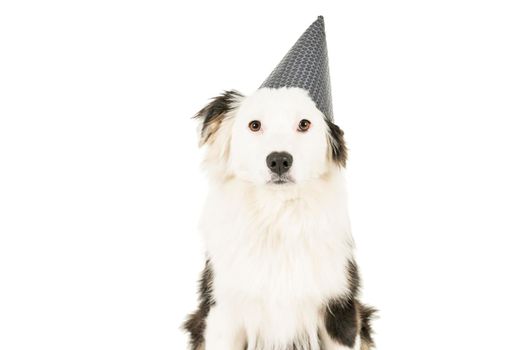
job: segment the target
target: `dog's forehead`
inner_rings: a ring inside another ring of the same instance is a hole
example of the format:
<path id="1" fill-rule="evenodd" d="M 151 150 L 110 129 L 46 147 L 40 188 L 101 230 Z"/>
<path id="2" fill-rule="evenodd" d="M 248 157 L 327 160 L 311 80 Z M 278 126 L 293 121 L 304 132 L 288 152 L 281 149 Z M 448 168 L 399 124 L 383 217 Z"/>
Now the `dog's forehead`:
<path id="1" fill-rule="evenodd" d="M 277 89 L 269 88 L 262 88 L 246 98 L 243 102 L 239 111 L 241 116 L 263 118 L 278 119 L 276 118 L 292 119 L 302 115 L 306 117 L 314 118 L 313 114 L 320 114 L 313 101 L 309 96 L 306 90 L 299 88 L 281 88 Z"/>

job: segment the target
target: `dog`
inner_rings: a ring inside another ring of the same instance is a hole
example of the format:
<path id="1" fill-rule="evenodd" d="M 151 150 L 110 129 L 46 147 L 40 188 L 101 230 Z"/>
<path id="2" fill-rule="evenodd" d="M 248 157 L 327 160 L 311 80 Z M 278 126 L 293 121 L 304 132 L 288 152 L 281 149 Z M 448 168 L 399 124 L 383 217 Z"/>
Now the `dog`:
<path id="1" fill-rule="evenodd" d="M 236 91 L 227 91 L 215 98 L 195 115 L 200 122 L 200 145 L 205 147 L 203 166 L 210 180 L 210 189 L 200 224 L 207 256 L 200 284 L 199 308 L 188 317 L 183 327 L 189 334 L 191 350 L 367 350 L 373 348 L 371 320 L 376 310 L 359 302 L 359 275 L 353 252 L 354 246 L 348 218 L 344 176 L 347 154 L 343 131 L 320 111 L 304 89 L 292 87 L 278 89 L 262 88 L 247 97 Z"/>

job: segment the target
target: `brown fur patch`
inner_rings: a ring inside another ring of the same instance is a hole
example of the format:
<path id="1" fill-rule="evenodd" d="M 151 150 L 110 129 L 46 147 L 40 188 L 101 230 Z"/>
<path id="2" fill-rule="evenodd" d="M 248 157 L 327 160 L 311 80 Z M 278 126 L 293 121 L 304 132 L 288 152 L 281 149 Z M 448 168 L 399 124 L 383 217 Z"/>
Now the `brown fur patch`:
<path id="1" fill-rule="evenodd" d="M 338 165 L 342 167 L 346 167 L 347 153 L 348 153 L 347 148 L 344 137 L 344 133 L 342 129 L 338 126 L 329 120 L 326 120 L 327 125 L 329 134 L 328 138 L 329 144 L 330 159 Z"/>
<path id="2" fill-rule="evenodd" d="M 353 261 L 349 261 L 347 269 L 347 278 L 350 290 L 350 293 L 331 300 L 328 304 L 325 313 L 325 324 L 328 335 L 337 342 L 350 348 L 354 347 L 357 336 L 361 336 L 361 350 L 368 350 L 374 348 L 374 342 L 372 336 L 371 320 L 376 312 L 376 310 L 363 304 L 358 300 L 360 285 L 360 279 L 357 265 Z"/>
<path id="3" fill-rule="evenodd" d="M 209 142 L 213 142 L 213 137 L 219 128 L 221 123 L 228 115 L 228 113 L 234 109 L 237 101 L 244 96 L 235 90 L 229 90 L 231 91 L 226 91 L 222 94 L 212 99 L 210 103 L 200 110 L 194 117 L 202 120 L 201 138 L 200 143 L 201 146 Z"/>
<path id="4" fill-rule="evenodd" d="M 374 348 L 375 344 L 372 336 L 373 332 L 371 325 L 371 320 L 376 317 L 377 310 L 367 305 L 359 304 L 359 310 L 361 322 L 360 328 L 361 344 L 361 350 L 368 350 Z"/>
<path id="5" fill-rule="evenodd" d="M 210 309 L 215 303 L 213 296 L 213 272 L 210 261 L 208 260 L 202 273 L 199 285 L 199 304 L 198 308 L 194 313 L 189 315 L 187 319 L 183 325 L 183 329 L 187 331 L 190 335 L 190 342 L 191 350 L 200 350 L 204 348 L 204 335 L 206 327 L 206 319 L 209 313 Z"/>

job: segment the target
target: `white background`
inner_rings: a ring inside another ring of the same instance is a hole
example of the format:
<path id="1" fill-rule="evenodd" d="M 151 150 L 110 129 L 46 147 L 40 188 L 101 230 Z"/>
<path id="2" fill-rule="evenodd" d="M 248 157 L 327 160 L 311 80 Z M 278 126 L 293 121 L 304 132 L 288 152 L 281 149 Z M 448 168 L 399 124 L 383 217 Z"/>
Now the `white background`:
<path id="1" fill-rule="evenodd" d="M 382 310 L 376 324 L 378 349 L 523 349 L 525 249 L 525 12 L 519 1 L 369 1 L 328 3 L 320 0 L 311 5 L 304 2 L 229 2 L 121 1 L 50 2 L 1 1 L 0 10 L 0 349 L 185 349 L 186 338 L 177 328 L 195 304 L 196 280 L 203 263 L 202 247 L 196 227 L 207 184 L 200 171 L 195 122 L 190 117 L 211 97 L 230 87 L 248 94 L 256 89 L 302 32 L 320 14 L 325 15 L 332 78 L 335 118 L 345 131 L 351 152 L 348 173 L 352 222 L 364 284 L 363 299 Z"/>

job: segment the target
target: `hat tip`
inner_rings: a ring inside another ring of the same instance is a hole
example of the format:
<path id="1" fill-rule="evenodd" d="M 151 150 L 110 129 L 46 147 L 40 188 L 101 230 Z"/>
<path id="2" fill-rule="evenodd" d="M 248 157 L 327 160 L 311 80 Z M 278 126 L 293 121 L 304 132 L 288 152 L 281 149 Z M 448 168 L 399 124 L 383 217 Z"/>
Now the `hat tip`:
<path id="1" fill-rule="evenodd" d="M 312 23 L 312 26 L 317 26 L 315 27 L 321 28 L 321 29 L 324 34 L 325 26 L 324 17 L 321 15 L 319 15 L 314 23 Z"/>

